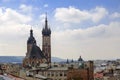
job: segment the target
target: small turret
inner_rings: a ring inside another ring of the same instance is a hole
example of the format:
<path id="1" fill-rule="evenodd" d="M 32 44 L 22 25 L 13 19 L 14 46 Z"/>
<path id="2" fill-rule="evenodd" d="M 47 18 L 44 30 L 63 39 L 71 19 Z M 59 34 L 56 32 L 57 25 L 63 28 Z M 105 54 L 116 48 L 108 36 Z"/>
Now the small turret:
<path id="1" fill-rule="evenodd" d="M 72 58 L 71 62 L 73 63 L 74 61 Z"/>
<path id="2" fill-rule="evenodd" d="M 81 57 L 81 55 L 78 60 L 80 62 L 84 61 L 83 60 Z"/>
<path id="3" fill-rule="evenodd" d="M 31 28 L 30 32 L 30 36 L 27 41 L 27 44 L 36 44 L 36 41 L 34 37 L 33 36 L 33 30 Z"/>
<path id="4" fill-rule="evenodd" d="M 84 61 L 81 56 L 80 56 L 78 60 L 79 64 L 79 68 L 82 69 L 80 68 L 84 68 Z"/>
<path id="5" fill-rule="evenodd" d="M 66 63 L 69 64 L 69 60 L 67 59 Z"/>

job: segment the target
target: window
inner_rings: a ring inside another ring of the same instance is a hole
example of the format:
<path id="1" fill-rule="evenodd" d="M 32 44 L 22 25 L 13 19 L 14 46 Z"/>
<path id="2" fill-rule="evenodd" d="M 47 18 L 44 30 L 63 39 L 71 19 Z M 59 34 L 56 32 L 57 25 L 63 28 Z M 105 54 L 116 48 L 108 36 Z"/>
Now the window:
<path id="1" fill-rule="evenodd" d="M 56 71 L 56 76 L 58 76 L 58 73 Z"/>
<path id="2" fill-rule="evenodd" d="M 54 76 L 53 72 L 51 75 L 52 76 Z"/>
<path id="3" fill-rule="evenodd" d="M 61 76 L 63 76 L 61 72 L 60 75 Z"/>
<path id="4" fill-rule="evenodd" d="M 66 73 L 64 73 L 64 76 L 66 76 Z"/>
<path id="5" fill-rule="evenodd" d="M 50 73 L 48 73 L 47 76 L 50 76 Z"/>

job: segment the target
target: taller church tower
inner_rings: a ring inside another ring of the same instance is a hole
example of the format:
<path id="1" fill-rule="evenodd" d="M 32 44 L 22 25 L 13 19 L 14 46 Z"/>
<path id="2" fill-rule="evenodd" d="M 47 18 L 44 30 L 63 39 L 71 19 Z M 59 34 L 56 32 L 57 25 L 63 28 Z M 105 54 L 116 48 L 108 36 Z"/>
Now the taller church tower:
<path id="1" fill-rule="evenodd" d="M 48 27 L 47 14 L 45 20 L 45 25 L 43 29 L 42 30 L 42 51 L 47 60 L 47 63 L 51 63 L 51 29 L 49 28 Z"/>

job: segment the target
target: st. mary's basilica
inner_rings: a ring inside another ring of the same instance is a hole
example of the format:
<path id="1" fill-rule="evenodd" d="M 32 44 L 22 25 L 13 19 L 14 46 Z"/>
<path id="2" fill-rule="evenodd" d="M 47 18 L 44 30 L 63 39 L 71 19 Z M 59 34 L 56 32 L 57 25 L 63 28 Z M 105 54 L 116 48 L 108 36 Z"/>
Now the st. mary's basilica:
<path id="1" fill-rule="evenodd" d="M 24 68 L 35 66 L 33 67 L 38 66 L 42 63 L 45 63 L 50 64 L 51 62 L 51 30 L 48 26 L 47 16 L 46 15 L 45 21 L 45 25 L 43 29 L 42 30 L 42 49 L 41 51 L 40 47 L 37 46 L 36 41 L 33 35 L 33 31 L 31 28 L 30 33 L 30 35 L 27 41 L 27 50 L 26 55 L 23 61 L 23 67 L 26 67 Z"/>

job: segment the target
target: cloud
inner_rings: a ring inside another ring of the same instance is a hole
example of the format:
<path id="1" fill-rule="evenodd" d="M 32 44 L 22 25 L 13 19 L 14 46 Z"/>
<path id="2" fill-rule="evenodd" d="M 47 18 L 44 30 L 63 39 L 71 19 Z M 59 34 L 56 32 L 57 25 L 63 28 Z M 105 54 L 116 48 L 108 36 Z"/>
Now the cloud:
<path id="1" fill-rule="evenodd" d="M 35 13 L 34 12 L 39 10 L 39 8 L 35 7 L 34 7 L 31 5 L 21 4 L 19 7 L 18 11 L 22 13 L 30 16 L 34 16 Z M 33 15 L 33 13 L 34 13 L 34 14 Z"/>
<path id="2" fill-rule="evenodd" d="M 108 12 L 105 8 L 101 7 L 96 7 L 95 9 L 87 10 L 81 10 L 74 7 L 71 7 L 71 6 L 67 8 L 56 8 L 54 18 L 55 16 L 56 20 L 67 23 L 82 23 L 80 22 L 90 20 L 96 23 L 97 22 L 98 22 L 104 18 L 108 13 Z"/>
<path id="3" fill-rule="evenodd" d="M 96 8 L 90 11 L 91 17 L 93 22 L 98 22 L 104 18 L 108 13 L 108 12 L 105 8 L 101 7 L 96 7 Z"/>
<path id="4" fill-rule="evenodd" d="M 2 8 L 4 7 L 0 8 L 0 38 L 1 36 L 0 43 L 0 55 L 16 55 L 14 56 L 21 55 L 25 55 L 26 44 L 27 34 L 29 34 L 29 29 L 32 27 L 29 25 L 25 25 L 28 23 L 32 20 L 31 16 L 25 15 L 20 13 L 13 9 L 9 8 Z"/>
<path id="5" fill-rule="evenodd" d="M 31 12 L 32 10 L 32 6 L 28 6 L 24 4 L 21 4 L 19 8 L 20 8 L 22 12 Z"/>
<path id="6" fill-rule="evenodd" d="M 21 14 L 14 10 L 10 8 L 0 8 L 0 23 L 2 24 L 6 23 L 4 24 L 9 23 L 26 23 L 31 21 L 33 19 L 31 17 L 24 15 Z"/>
<path id="7" fill-rule="evenodd" d="M 120 26 L 119 28 L 120 22 L 118 21 L 112 21 L 108 23 L 110 24 L 100 24 L 87 27 L 89 28 L 80 29 L 82 28 L 74 29 L 69 29 L 54 31 L 52 29 L 51 39 L 52 37 L 52 49 L 52 56 L 60 57 L 62 58 L 77 59 L 81 54 L 83 58 L 84 59 L 108 59 L 117 58 L 120 56 L 119 54 L 120 42 L 119 44 L 120 38 Z M 14 55 L 16 56 L 25 55 L 26 49 L 26 42 L 29 36 L 29 31 L 31 27 L 31 25 L 25 25 L 33 21 L 34 21 L 30 15 L 25 15 L 25 14 L 10 8 L 0 8 L 0 51 L 0 55 Z M 106 15 L 107 17 L 108 12 L 105 8 L 101 7 L 96 7 L 95 9 L 87 10 L 82 10 L 72 7 L 68 7 L 70 8 L 57 8 L 55 12 L 55 18 L 59 21 L 69 23 L 75 23 L 71 25 L 75 26 L 73 25 L 85 21 L 90 20 L 96 23 L 103 19 Z M 37 43 L 41 48 L 42 42 L 41 31 L 40 27 L 41 25 L 37 27 L 33 27 L 34 32 L 34 36 L 37 41 Z M 39 16 L 41 21 L 44 20 L 45 15 L 43 14 L 42 14 Z M 29 11 L 32 9 L 24 9 L 28 6 L 23 6 L 23 11 Z M 56 24 L 55 22 L 51 25 L 57 24 L 54 28 L 58 26 L 59 26 L 57 22 Z M 64 26 L 59 25 L 62 27 Z M 99 15 L 99 16 L 96 15 L 100 14 Z"/>
<path id="8" fill-rule="evenodd" d="M 44 14 L 40 14 L 42 15 L 39 15 L 40 22 L 43 23 L 44 23 L 46 15 Z"/>
<path id="9" fill-rule="evenodd" d="M 116 12 L 114 13 L 111 15 L 110 14 L 111 18 L 120 18 L 120 13 Z"/>
<path id="10" fill-rule="evenodd" d="M 80 29 L 68 30 L 57 32 L 52 33 L 52 55 L 55 56 L 59 57 L 64 58 L 76 59 L 77 58 L 81 55 L 82 55 L 84 59 L 111 59 L 120 58 L 117 56 L 120 56 L 119 52 L 120 42 L 119 44 L 120 38 L 120 26 L 119 28 L 120 22 L 111 22 L 111 23 L 107 25 L 103 24 L 101 24 L 97 26 L 90 27 L 85 29 Z"/>

